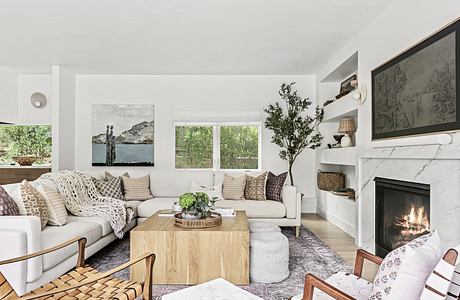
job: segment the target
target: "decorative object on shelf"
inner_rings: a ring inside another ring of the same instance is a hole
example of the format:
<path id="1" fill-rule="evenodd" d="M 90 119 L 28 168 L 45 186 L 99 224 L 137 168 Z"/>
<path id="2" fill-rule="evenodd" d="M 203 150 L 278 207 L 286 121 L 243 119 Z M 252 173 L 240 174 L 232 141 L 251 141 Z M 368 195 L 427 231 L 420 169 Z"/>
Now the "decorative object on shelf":
<path id="1" fill-rule="evenodd" d="M 318 170 L 317 179 L 317 184 L 319 189 L 321 190 L 330 191 L 345 187 L 345 176 L 343 173 L 339 172 L 324 172 L 320 170 Z"/>
<path id="2" fill-rule="evenodd" d="M 354 189 L 348 188 L 342 187 L 344 188 L 339 188 L 332 190 L 331 191 L 332 194 L 339 196 L 344 196 L 348 197 L 348 194 L 350 191 L 354 191 L 352 190 Z"/>
<path id="3" fill-rule="evenodd" d="M 455 130 L 460 129 L 460 120 L 458 112 L 460 105 L 460 98 L 458 86 L 460 79 L 458 73 L 460 62 L 460 45 L 458 35 L 460 20 L 459 20 L 437 32 L 401 54 L 372 71 L 372 140 Z"/>
<path id="4" fill-rule="evenodd" d="M 356 130 L 356 129 L 353 117 L 345 117 L 340 120 L 338 131 L 340 133 L 345 133 L 341 140 L 341 147 L 344 148 L 353 146 L 351 136 Z"/>
<path id="5" fill-rule="evenodd" d="M 343 135 L 333 135 L 333 137 L 336 141 L 336 143 L 332 144 L 328 144 L 328 147 L 329 149 L 334 148 L 341 148 L 341 139 L 345 136 Z"/>
<path id="6" fill-rule="evenodd" d="M 31 166 L 37 159 L 37 157 L 36 156 L 28 155 L 25 155 L 21 156 L 15 156 L 11 158 L 21 166 Z"/>
<path id="7" fill-rule="evenodd" d="M 342 82 L 340 86 L 340 90 L 339 95 L 335 96 L 337 100 L 348 94 L 356 88 L 356 87 L 352 85 L 352 84 L 353 81 L 357 81 L 357 76 L 358 75 L 354 74 Z"/>
<path id="8" fill-rule="evenodd" d="M 349 189 L 347 193 L 347 195 L 348 199 L 353 200 L 355 200 L 355 190 L 353 189 Z"/>
<path id="9" fill-rule="evenodd" d="M 323 138 L 317 129 L 323 117 L 324 112 L 322 108 L 316 106 L 314 115 L 305 115 L 312 102 L 307 98 L 303 98 L 299 96 L 297 90 L 292 89 L 295 82 L 289 84 L 283 83 L 279 92 L 284 107 L 278 102 L 271 104 L 264 110 L 268 115 L 264 123 L 265 127 L 273 132 L 271 141 L 281 148 L 279 155 L 282 160 L 286 160 L 289 166 L 288 169 L 290 180 L 290 184 L 294 185 L 292 170 L 293 165 L 298 156 L 307 148 L 315 149 L 320 146 Z"/>
<path id="10" fill-rule="evenodd" d="M 39 108 L 40 109 L 45 107 L 47 103 L 47 99 L 45 95 L 44 94 L 39 92 L 36 92 L 31 95 L 31 100 L 30 98 L 31 103 L 35 108 Z"/>
<path id="11" fill-rule="evenodd" d="M 357 88 L 353 93 L 352 96 L 355 100 L 359 102 L 359 104 L 363 104 L 367 96 L 367 89 L 366 85 L 363 84 Z"/>
<path id="12" fill-rule="evenodd" d="M 154 111 L 155 109 L 153 105 L 117 105 L 97 104 L 93 106 L 92 166 L 154 166 Z"/>
<path id="13" fill-rule="evenodd" d="M 325 107 L 330 104 L 334 102 L 336 100 L 330 99 L 332 100 L 328 100 L 324 102 L 323 107 Z"/>

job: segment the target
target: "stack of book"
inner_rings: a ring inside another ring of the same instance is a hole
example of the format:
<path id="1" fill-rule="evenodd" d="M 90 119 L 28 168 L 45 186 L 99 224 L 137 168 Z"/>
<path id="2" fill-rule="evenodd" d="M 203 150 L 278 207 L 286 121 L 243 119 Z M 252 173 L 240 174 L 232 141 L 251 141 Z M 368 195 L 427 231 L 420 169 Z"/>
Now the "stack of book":
<path id="1" fill-rule="evenodd" d="M 217 213 L 221 214 L 222 217 L 235 217 L 236 215 L 235 209 L 228 207 L 215 207 L 213 210 Z"/>

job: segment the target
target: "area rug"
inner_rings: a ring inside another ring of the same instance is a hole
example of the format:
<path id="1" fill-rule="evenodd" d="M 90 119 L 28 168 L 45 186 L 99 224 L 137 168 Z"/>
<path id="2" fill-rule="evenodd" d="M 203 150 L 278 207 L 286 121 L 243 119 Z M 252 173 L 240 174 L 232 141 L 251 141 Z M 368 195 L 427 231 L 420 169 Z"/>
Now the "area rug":
<path id="1" fill-rule="evenodd" d="M 290 247 L 290 264 L 289 262 L 290 275 L 287 279 L 281 282 L 272 284 L 252 283 L 248 286 L 243 286 L 242 288 L 266 300 L 277 300 L 286 299 L 303 291 L 304 278 L 307 273 L 312 273 L 319 277 L 324 279 L 336 272 L 341 271 L 352 272 L 352 267 L 347 262 L 332 250 L 306 227 L 302 226 L 300 238 L 296 238 L 294 230 L 291 228 L 282 229 L 282 233 L 288 238 Z M 87 262 L 90 265 L 101 271 L 107 271 L 129 260 L 129 235 L 121 240 L 117 240 L 90 258 Z M 188 286 L 170 285 L 153 285 L 153 299 L 161 299 L 161 296 L 187 287 Z M 117 276 L 124 279 L 129 279 L 129 269 L 120 272 Z"/>

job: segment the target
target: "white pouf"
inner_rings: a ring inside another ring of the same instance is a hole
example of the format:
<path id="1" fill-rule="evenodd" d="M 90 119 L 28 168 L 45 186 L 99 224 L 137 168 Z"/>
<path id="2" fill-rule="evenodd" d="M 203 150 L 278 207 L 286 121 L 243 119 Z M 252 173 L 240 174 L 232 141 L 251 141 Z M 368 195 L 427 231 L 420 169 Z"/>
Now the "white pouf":
<path id="1" fill-rule="evenodd" d="M 252 233 L 250 236 L 250 276 L 252 281 L 262 283 L 273 283 L 285 280 L 289 275 L 289 243 L 287 238 L 282 233 L 276 232 L 270 233 Z"/>
<path id="2" fill-rule="evenodd" d="M 249 222 L 249 232 L 252 233 L 266 233 L 281 232 L 281 229 L 277 226 L 271 223 L 257 222 Z"/>

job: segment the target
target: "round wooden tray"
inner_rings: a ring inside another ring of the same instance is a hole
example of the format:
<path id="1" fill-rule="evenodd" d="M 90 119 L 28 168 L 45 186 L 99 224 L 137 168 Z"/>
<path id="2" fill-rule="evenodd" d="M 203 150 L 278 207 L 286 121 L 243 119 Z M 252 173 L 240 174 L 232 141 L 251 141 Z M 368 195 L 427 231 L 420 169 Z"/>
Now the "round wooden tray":
<path id="1" fill-rule="evenodd" d="M 179 213 L 175 214 L 175 226 L 177 226 L 183 228 L 193 229 L 208 228 L 218 226 L 222 224 L 222 216 L 218 213 L 212 212 L 210 217 L 208 217 L 204 219 L 183 219 L 182 217 L 182 213 Z"/>

